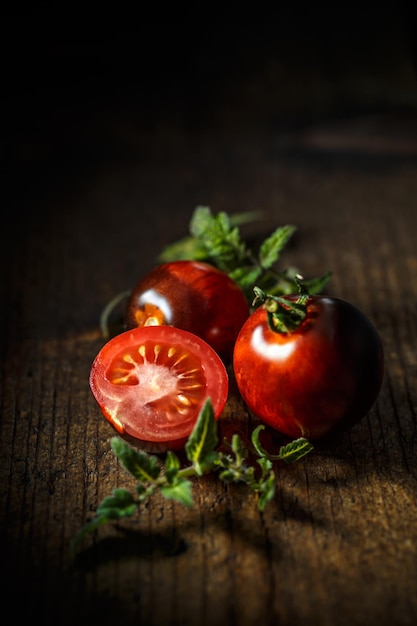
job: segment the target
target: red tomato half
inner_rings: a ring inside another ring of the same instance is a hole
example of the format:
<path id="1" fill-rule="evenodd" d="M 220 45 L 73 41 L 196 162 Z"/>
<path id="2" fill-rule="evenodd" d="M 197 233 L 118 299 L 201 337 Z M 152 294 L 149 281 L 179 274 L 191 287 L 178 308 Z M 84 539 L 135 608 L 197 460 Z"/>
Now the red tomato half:
<path id="1" fill-rule="evenodd" d="M 342 300 L 321 296 L 311 296 L 307 303 L 307 316 L 295 331 L 288 333 L 277 333 L 269 328 L 266 311 L 263 305 L 254 312 L 242 328 L 236 342 L 234 354 L 234 372 L 239 391 L 247 405 L 260 420 L 284 434 L 294 438 L 303 436 L 313 440 L 320 439 L 329 434 L 347 429 L 362 419 L 376 400 L 382 383 L 383 373 L 383 351 L 380 337 L 370 320 L 354 306 Z"/>
<path id="2" fill-rule="evenodd" d="M 126 307 L 125 318 L 126 329 L 154 325 L 171 325 L 194 333 L 212 346 L 226 364 L 231 363 L 235 339 L 242 325 L 249 315 L 249 304 L 243 290 L 225 273 L 206 263 L 184 260 L 161 264 L 152 270 L 138 282 L 131 294 Z"/>
<path id="3" fill-rule="evenodd" d="M 118 433 L 150 452 L 160 452 L 182 448 L 191 432 L 201 409 L 206 400 L 210 397 L 216 418 L 221 414 L 228 397 L 228 377 L 224 364 L 214 350 L 205 342 L 191 333 L 169 326 L 151 326 L 129 330 L 118 335 L 105 344 L 94 360 L 90 374 L 90 384 L 92 392 L 105 417 Z"/>

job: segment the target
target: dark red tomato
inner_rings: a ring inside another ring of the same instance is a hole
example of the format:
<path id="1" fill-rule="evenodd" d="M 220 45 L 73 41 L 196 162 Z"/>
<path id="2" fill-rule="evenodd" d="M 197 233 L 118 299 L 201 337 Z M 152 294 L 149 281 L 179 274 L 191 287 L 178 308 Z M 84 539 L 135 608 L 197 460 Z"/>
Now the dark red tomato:
<path id="1" fill-rule="evenodd" d="M 280 334 L 270 329 L 264 304 L 257 309 L 243 326 L 236 341 L 234 353 L 234 372 L 238 388 L 248 407 L 261 421 L 293 439 L 302 436 L 314 441 L 333 433 L 345 430 L 361 420 L 371 408 L 379 393 L 383 376 L 383 349 L 379 335 L 370 320 L 354 306 L 340 299 L 321 296 L 311 296 L 307 302 L 307 316 L 294 332 Z"/>
<path id="2" fill-rule="evenodd" d="M 183 447 L 194 426 L 199 413 L 206 400 L 210 397 L 216 418 L 221 414 L 228 397 L 228 377 L 224 364 L 214 350 L 200 338 L 188 332 L 169 326 L 153 326 L 133 329 L 119 334 L 104 345 L 93 362 L 90 374 L 90 384 L 92 392 L 105 417 L 120 435 L 149 452 L 163 452 L 169 450 L 178 450 Z"/>
<path id="3" fill-rule="evenodd" d="M 219 355 L 226 364 L 231 363 L 234 345 L 238 332 L 249 315 L 249 305 L 244 293 L 236 283 L 225 273 L 206 263 L 185 260 L 161 264 L 152 270 L 138 282 L 131 294 L 126 306 L 125 319 L 126 329 L 154 325 L 170 325 L 192 332 L 206 341 Z"/>

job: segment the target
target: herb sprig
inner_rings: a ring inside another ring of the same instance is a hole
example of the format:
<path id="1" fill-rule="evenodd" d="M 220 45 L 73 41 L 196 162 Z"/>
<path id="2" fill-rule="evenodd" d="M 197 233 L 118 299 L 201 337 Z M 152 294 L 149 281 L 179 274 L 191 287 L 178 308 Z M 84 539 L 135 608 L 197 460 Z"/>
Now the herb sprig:
<path id="1" fill-rule="evenodd" d="M 260 214 L 256 212 L 242 213 L 229 216 L 225 211 L 214 214 L 208 206 L 197 206 L 192 215 L 189 225 L 190 234 L 165 248 L 158 258 L 160 262 L 180 260 L 200 260 L 210 263 L 228 274 L 245 292 L 251 303 L 254 285 L 271 295 L 287 295 L 297 291 L 296 277 L 301 272 L 295 267 L 279 270 L 276 267 L 282 252 L 296 231 L 296 226 L 289 224 L 279 226 L 261 243 L 258 250 L 252 250 L 242 237 L 238 226 L 260 218 Z M 304 280 L 304 284 L 310 294 L 322 292 L 332 273 L 328 272 L 321 276 Z"/>
<path id="2" fill-rule="evenodd" d="M 276 485 L 274 462 L 294 463 L 312 451 L 314 446 L 305 438 L 301 437 L 280 448 L 277 454 L 269 454 L 260 442 L 260 434 L 264 427 L 261 423 L 253 432 L 251 438 L 256 465 L 248 462 L 249 451 L 238 434 L 233 434 L 230 442 L 224 442 L 228 448 L 227 452 L 220 450 L 217 426 L 211 402 L 209 398 L 202 407 L 193 430 L 185 445 L 185 454 L 189 464 L 182 466 L 179 456 L 170 450 L 164 460 L 157 456 L 134 448 L 118 436 L 111 438 L 111 447 L 123 468 L 137 480 L 137 484 L 133 492 L 123 488 L 115 488 L 110 496 L 105 497 L 99 505 L 94 516 L 74 537 L 71 546 L 73 556 L 82 540 L 101 526 L 134 515 L 141 504 L 158 492 L 166 499 L 174 500 L 187 507 L 193 507 L 192 480 L 211 472 L 217 472 L 221 480 L 227 484 L 239 482 L 246 484 L 250 490 L 258 495 L 257 505 L 261 512 L 274 497 Z"/>
<path id="3" fill-rule="evenodd" d="M 225 211 L 214 214 L 208 206 L 197 206 L 191 216 L 188 235 L 166 246 L 156 259 L 161 263 L 183 260 L 194 260 L 207 262 L 228 274 L 243 290 L 252 308 L 254 286 L 271 296 L 282 296 L 298 292 L 297 278 L 300 273 L 296 266 L 278 270 L 277 265 L 282 253 L 297 229 L 294 225 L 287 224 L 278 227 L 262 242 L 257 250 L 253 250 L 241 235 L 240 226 L 260 219 L 261 212 L 246 212 L 229 215 Z M 125 305 L 131 292 L 127 290 L 116 295 L 103 309 L 100 318 L 100 326 L 103 337 L 107 339 L 123 331 L 123 322 L 119 320 L 111 325 L 110 320 L 116 310 L 121 304 Z M 321 293 L 331 276 L 331 271 L 320 276 L 311 278 L 303 278 L 303 284 L 310 294 Z"/>

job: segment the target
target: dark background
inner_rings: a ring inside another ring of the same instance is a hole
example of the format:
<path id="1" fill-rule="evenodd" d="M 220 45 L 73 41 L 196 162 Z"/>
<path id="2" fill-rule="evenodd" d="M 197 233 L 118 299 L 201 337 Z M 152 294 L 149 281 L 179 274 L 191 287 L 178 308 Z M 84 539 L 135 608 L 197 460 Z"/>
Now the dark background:
<path id="1" fill-rule="evenodd" d="M 410 92 L 410 73 L 415 70 L 415 41 L 411 12 L 403 7 L 397 9 L 343 10 L 284 9 L 279 6 L 272 11 L 223 10 L 219 12 L 191 9 L 169 15 L 166 10 L 110 11 L 82 11 L 40 9 L 6 13 L 3 26 L 3 97 L 6 112 L 3 116 L 7 181 L 11 185 L 13 206 L 23 211 L 27 195 L 50 193 L 60 179 L 81 177 L 86 169 L 99 168 L 102 162 L 145 159 L 149 156 L 125 136 L 136 131 L 147 134 L 171 127 L 191 137 L 200 131 L 286 133 L 315 124 L 361 115 L 391 113 L 408 115 L 415 112 L 415 93 Z"/>

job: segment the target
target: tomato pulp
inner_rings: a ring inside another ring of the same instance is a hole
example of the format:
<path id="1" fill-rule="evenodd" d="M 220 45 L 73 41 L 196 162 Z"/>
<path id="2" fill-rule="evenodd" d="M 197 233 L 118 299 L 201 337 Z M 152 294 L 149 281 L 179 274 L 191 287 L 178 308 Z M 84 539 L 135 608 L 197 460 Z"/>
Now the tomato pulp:
<path id="1" fill-rule="evenodd" d="M 217 353 L 204 341 L 191 333 L 169 326 L 149 326 L 126 331 L 116 336 L 104 345 L 93 362 L 90 374 L 90 388 L 104 416 L 121 436 L 150 452 L 163 452 L 169 450 L 177 450 L 183 447 L 195 424 L 200 410 L 207 399 L 211 400 L 216 419 L 220 416 L 228 397 L 228 376 L 224 365 Z"/>
<path id="2" fill-rule="evenodd" d="M 380 337 L 372 323 L 364 314 L 351 304 L 339 299 L 322 296 L 310 296 L 307 302 L 307 316 L 296 330 L 288 333 L 279 333 L 269 329 L 266 309 L 262 304 L 244 324 L 236 340 L 233 363 L 237 386 L 246 404 L 260 420 L 282 433 L 293 438 L 303 436 L 315 441 L 332 433 L 343 431 L 361 420 L 370 409 L 378 396 L 383 378 L 383 350 Z"/>
<path id="3" fill-rule="evenodd" d="M 127 329 L 138 327 L 156 325 L 170 325 L 192 332 L 207 342 L 219 355 L 226 364 L 231 363 L 234 343 L 241 327 L 249 315 L 249 304 L 243 290 L 225 273 L 206 263 L 183 260 L 161 264 L 154 268 L 136 284 L 127 302 L 125 313 L 125 324 Z"/>

